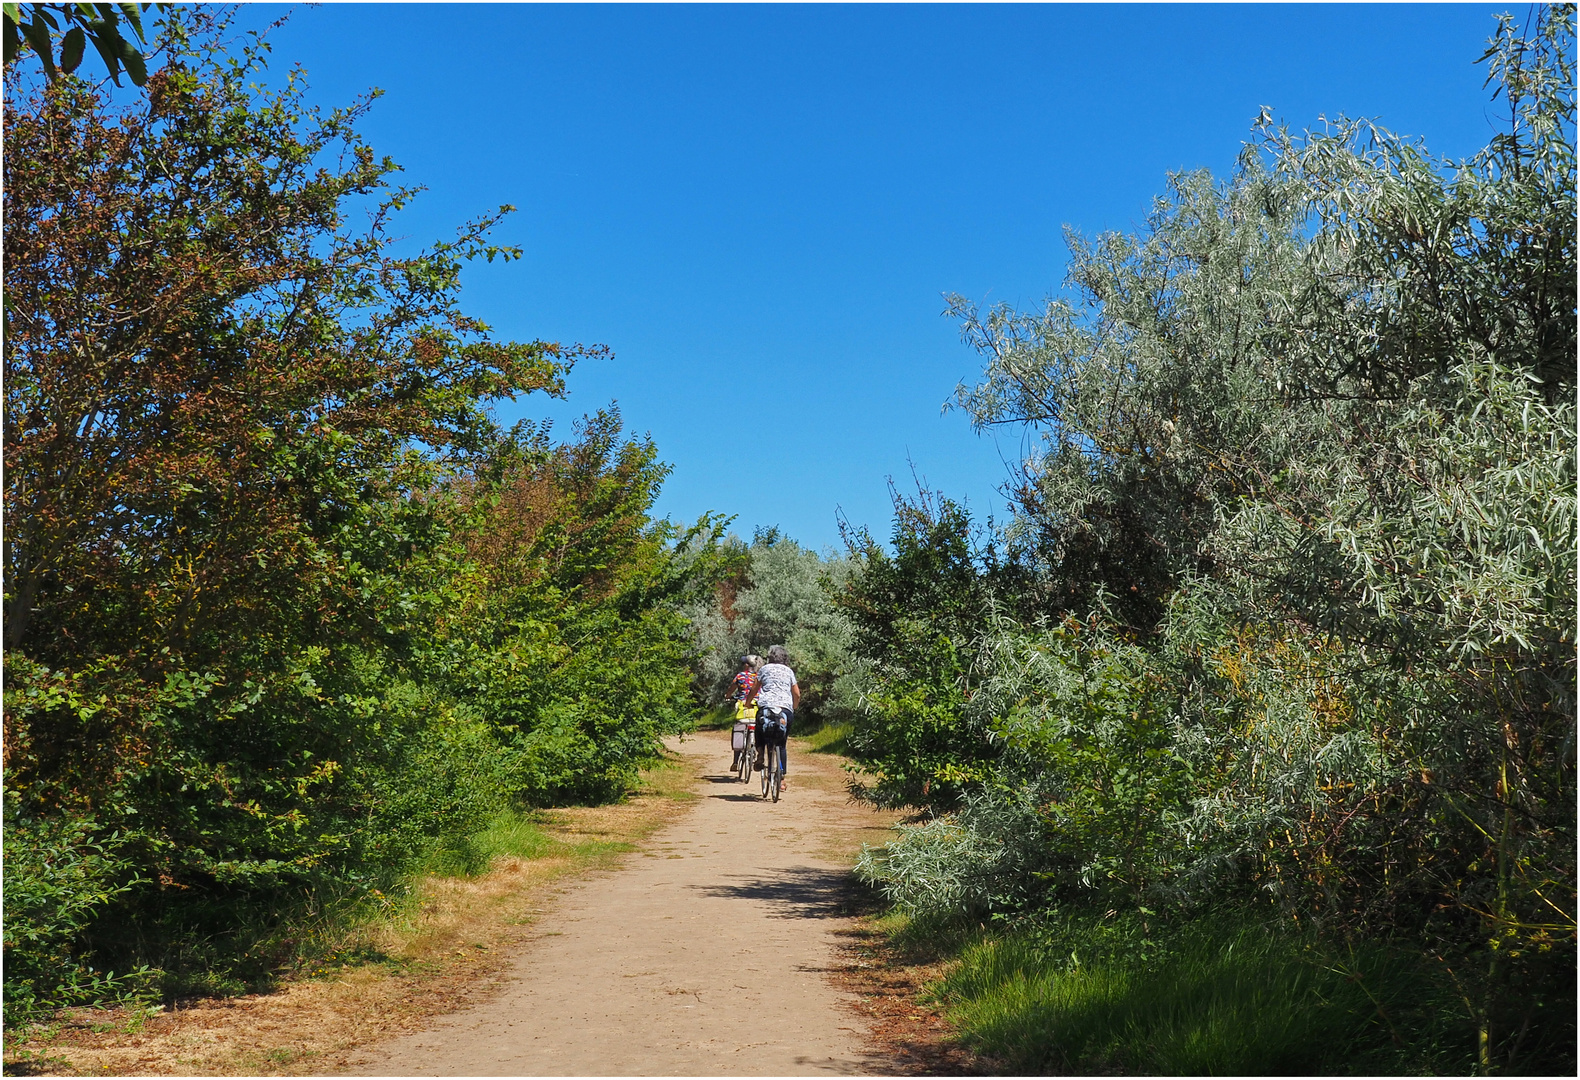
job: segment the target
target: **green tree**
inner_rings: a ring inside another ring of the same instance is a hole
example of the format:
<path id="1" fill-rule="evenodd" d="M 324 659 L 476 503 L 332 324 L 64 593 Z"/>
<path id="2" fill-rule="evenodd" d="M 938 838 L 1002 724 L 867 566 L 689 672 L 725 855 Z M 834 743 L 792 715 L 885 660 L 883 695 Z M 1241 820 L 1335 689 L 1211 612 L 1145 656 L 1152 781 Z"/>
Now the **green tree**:
<path id="1" fill-rule="evenodd" d="M 26 48 L 33 49 L 50 81 L 77 70 L 90 41 L 101 57 L 112 80 L 119 86 L 119 75 L 123 67 L 134 86 L 142 87 L 147 79 L 146 59 L 139 46 L 147 44 L 141 17 L 152 7 L 164 5 L 128 3 L 115 4 L 5 3 L 3 15 L 4 64 L 7 70 Z M 53 34 L 62 30 L 58 67 L 55 59 Z M 137 40 L 135 45 L 121 30 L 123 20 Z"/>
<path id="2" fill-rule="evenodd" d="M 775 643 L 786 646 L 802 693 L 796 722 L 799 729 L 847 721 L 859 705 L 866 682 L 865 669 L 850 656 L 851 624 L 831 601 L 855 569 L 852 559 L 811 551 L 771 528 L 758 531 L 749 547 L 732 536 L 725 554 L 728 562 L 712 596 L 687 609 L 697 658 L 696 693 L 709 706 L 727 702 L 742 655 L 764 655 Z"/>
<path id="3" fill-rule="evenodd" d="M 73 837 L 72 820 L 97 823 L 73 850 L 101 851 L 98 867 L 127 867 L 121 881 L 92 879 L 98 918 L 80 920 L 76 949 L 197 970 L 220 962 L 205 947 L 242 955 L 253 974 L 270 972 L 279 956 L 244 940 L 243 928 L 275 925 L 315 890 L 357 891 L 389 878 L 427 837 L 469 827 L 488 802 L 486 769 L 464 762 L 472 719 L 412 688 L 412 656 L 464 559 L 439 502 L 420 496 L 497 438 L 483 408 L 487 400 L 532 391 L 558 392 L 576 349 L 500 341 L 458 306 L 459 270 L 468 259 L 515 256 L 487 240 L 492 214 L 421 254 L 394 255 L 390 217 L 413 196 L 355 132 L 369 102 L 326 114 L 305 108 L 300 83 L 260 90 L 263 44 L 226 54 L 223 21 L 197 11 L 170 16 L 162 44 L 166 61 L 141 94 L 118 104 L 71 76 L 25 90 L 10 72 L 4 133 L 11 146 L 52 146 L 52 153 L 5 155 L 5 742 L 7 831 Z M 366 231 L 351 228 L 352 209 L 373 208 Z M 23 965 L 7 926 L 7 973 Z M 447 775 L 463 785 L 442 791 L 430 782 Z"/>
<path id="4" fill-rule="evenodd" d="M 618 411 L 609 410 L 583 420 L 573 441 L 551 446 L 546 428 L 522 427 L 453 483 L 466 519 L 456 530 L 469 555 L 468 571 L 454 603 L 439 618 L 423 664 L 437 684 L 485 719 L 506 757 L 504 772 L 510 795 L 533 806 L 617 799 L 629 789 L 640 766 L 656 757 L 661 736 L 689 729 L 696 709 L 690 693 L 689 628 L 679 611 L 713 589 L 724 565 L 717 545 L 724 524 L 708 515 L 684 530 L 648 515 L 670 467 L 660 462 L 650 439 L 623 437 Z"/>
<path id="5" fill-rule="evenodd" d="M 1418 942 L 1465 1004 L 1484 1070 L 1573 1063 L 1575 616 L 1574 9 L 1552 6 L 1523 35 L 1505 18 L 1483 59 L 1508 119 L 1481 153 L 1450 163 L 1369 122 L 1341 119 L 1300 138 L 1264 119 L 1232 178 L 1176 174 L 1142 234 L 1071 238 L 1070 294 L 1032 312 L 952 302 L 967 338 L 987 359 L 983 378 L 956 398 L 978 425 L 1026 425 L 1044 442 L 1015 485 L 1018 512 L 1007 533 L 1042 598 L 1020 606 L 997 591 L 1013 620 L 952 626 L 937 605 L 915 605 L 966 674 L 954 737 L 966 739 L 974 723 L 1013 749 L 967 797 L 1001 791 L 1004 816 L 1029 789 L 1041 802 L 1055 878 L 1059 844 L 1083 836 L 1075 864 L 1107 865 L 1171 903 L 1273 900 L 1281 915 L 1331 934 L 1396 934 Z M 1086 656 L 1128 656 L 1118 715 L 1062 690 L 1094 675 Z M 951 827 L 989 835 L 990 817 L 969 801 Z M 1068 616 L 1081 622 L 1086 643 L 1074 654 L 1053 635 Z M 1140 814 L 1156 827 L 1143 845 L 1119 845 Z M 953 839 L 962 853 L 992 847 Z M 926 544 L 942 560 L 951 542 Z"/>
<path id="6" fill-rule="evenodd" d="M 964 790 L 986 778 L 1000 754 L 981 718 L 965 709 L 975 684 L 971 648 L 1020 570 L 1014 559 L 1004 560 L 991 534 L 977 530 L 965 508 L 943 496 L 922 489 L 914 500 L 896 496 L 892 556 L 865 531 L 847 537 L 860 566 L 835 596 L 835 605 L 852 625 L 852 652 L 865 663 L 868 681 L 860 721 L 847 740 L 853 759 L 866 775 L 853 783 L 853 793 L 886 806 L 912 806 L 939 812 L 955 809 Z"/>

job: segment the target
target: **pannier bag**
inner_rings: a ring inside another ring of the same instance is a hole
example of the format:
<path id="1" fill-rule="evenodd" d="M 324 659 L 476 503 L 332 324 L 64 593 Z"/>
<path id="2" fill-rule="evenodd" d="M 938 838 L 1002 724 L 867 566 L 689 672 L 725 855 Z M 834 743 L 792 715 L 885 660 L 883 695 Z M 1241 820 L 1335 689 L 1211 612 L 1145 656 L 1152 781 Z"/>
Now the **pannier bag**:
<path id="1" fill-rule="evenodd" d="M 731 741 L 732 749 L 736 751 L 745 750 L 748 726 L 744 723 L 736 723 L 732 731 Z"/>
<path id="2" fill-rule="evenodd" d="M 764 746 L 779 746 L 784 744 L 787 732 L 783 726 L 785 719 L 785 710 L 770 707 L 766 707 L 760 710 L 760 716 L 759 720 L 760 740 Z"/>

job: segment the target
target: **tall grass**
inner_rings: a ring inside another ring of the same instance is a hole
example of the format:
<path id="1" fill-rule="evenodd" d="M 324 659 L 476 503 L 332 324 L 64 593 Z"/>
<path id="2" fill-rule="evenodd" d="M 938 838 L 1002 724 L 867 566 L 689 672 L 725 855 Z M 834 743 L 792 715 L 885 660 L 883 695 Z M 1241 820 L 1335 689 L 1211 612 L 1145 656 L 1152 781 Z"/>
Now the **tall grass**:
<path id="1" fill-rule="evenodd" d="M 1056 920 L 970 946 L 936 991 L 967 1042 L 1019 1073 L 1112 1072 L 1177 1075 L 1433 1074 L 1470 1072 L 1474 1065 L 1473 1036 L 1433 974 L 1405 952 L 1374 943 L 1334 953 L 1303 937 L 1277 933 L 1230 918 L 1196 923 L 1165 935 L 1146 935 L 1144 924 L 1118 925 L 1091 917 Z"/>
<path id="2" fill-rule="evenodd" d="M 540 858 L 566 846 L 548 835 L 541 826 L 534 822 L 530 813 L 517 810 L 506 810 L 495 814 L 485 828 L 476 833 L 455 840 L 431 853 L 422 866 L 422 871 L 441 877 L 471 877 L 487 872 L 496 858 L 511 856 L 529 859 Z"/>
<path id="3" fill-rule="evenodd" d="M 800 733 L 802 744 L 808 752 L 848 756 L 848 748 L 846 740 L 853 730 L 853 723 L 849 721 L 837 721 L 823 724 L 810 730 Z"/>

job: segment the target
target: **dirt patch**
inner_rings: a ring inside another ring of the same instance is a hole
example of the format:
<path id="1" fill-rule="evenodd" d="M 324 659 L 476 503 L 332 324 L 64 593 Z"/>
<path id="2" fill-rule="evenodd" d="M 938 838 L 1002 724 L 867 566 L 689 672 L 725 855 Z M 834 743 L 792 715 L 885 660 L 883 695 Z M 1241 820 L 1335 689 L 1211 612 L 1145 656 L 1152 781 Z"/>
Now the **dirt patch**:
<path id="1" fill-rule="evenodd" d="M 838 965 L 838 935 L 853 925 L 849 865 L 861 843 L 885 839 L 888 817 L 848 801 L 836 759 L 792 751 L 790 782 L 781 801 L 773 804 L 730 776 L 727 734 L 707 732 L 685 744 L 701 796 L 689 814 L 653 834 L 617 873 L 589 875 L 567 888 L 563 900 L 535 927 L 536 939 L 518 952 L 505 982 L 494 997 L 440 1019 L 427 1028 L 344 1056 L 345 1071 L 371 1075 L 782 1075 L 890 1073 L 894 1065 L 883 1053 L 874 1053 L 852 1002 L 829 978 Z"/>

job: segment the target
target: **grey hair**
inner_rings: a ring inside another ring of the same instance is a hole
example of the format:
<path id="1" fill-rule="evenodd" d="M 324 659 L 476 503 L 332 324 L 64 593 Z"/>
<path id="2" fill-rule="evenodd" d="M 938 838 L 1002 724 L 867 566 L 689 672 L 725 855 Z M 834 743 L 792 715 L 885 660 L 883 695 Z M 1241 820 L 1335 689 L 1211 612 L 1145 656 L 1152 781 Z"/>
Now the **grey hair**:
<path id="1" fill-rule="evenodd" d="M 788 650 L 782 645 L 774 645 L 769 648 L 767 656 L 768 663 L 775 664 L 787 664 L 789 657 Z"/>

